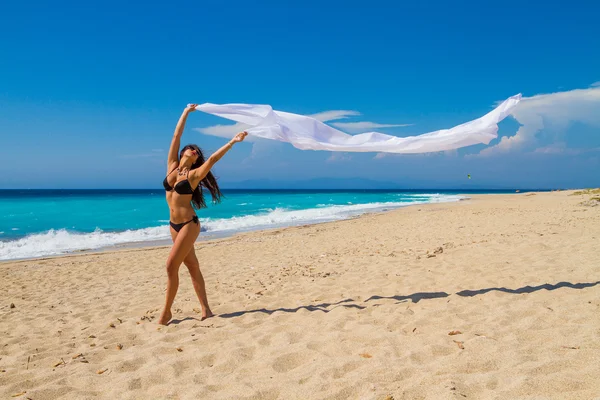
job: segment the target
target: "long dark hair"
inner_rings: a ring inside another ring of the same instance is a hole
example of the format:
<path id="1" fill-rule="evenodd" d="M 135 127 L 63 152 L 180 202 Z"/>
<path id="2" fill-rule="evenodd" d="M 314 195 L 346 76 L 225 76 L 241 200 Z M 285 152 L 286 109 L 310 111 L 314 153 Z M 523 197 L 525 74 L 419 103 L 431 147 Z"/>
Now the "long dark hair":
<path id="1" fill-rule="evenodd" d="M 203 193 L 203 187 L 209 191 L 212 197 L 212 201 L 219 204 L 223 195 L 219 187 L 215 176 L 209 171 L 205 178 L 201 180 L 192 195 L 192 204 L 195 209 L 205 208 L 206 205 Z M 201 149 L 196 144 L 190 144 L 185 146 L 184 146 L 180 152 L 179 156 L 180 160 L 185 151 L 190 148 L 194 150 L 198 153 L 198 160 L 191 166 L 190 170 L 198 168 L 205 163 L 205 158 Z"/>

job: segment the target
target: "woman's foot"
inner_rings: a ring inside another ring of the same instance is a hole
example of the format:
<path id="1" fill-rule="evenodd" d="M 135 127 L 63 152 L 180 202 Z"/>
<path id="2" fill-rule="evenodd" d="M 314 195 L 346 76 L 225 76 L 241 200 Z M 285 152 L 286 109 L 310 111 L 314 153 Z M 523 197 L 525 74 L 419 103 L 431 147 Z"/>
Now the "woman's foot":
<path id="1" fill-rule="evenodd" d="M 202 314 L 201 321 L 203 321 L 213 316 L 215 316 L 214 315 L 210 309 L 206 310 L 203 310 Z"/>
<path id="2" fill-rule="evenodd" d="M 170 320 L 171 320 L 172 316 L 172 314 L 170 310 L 165 310 L 161 315 L 158 321 L 159 324 L 163 325 L 167 325 Z"/>

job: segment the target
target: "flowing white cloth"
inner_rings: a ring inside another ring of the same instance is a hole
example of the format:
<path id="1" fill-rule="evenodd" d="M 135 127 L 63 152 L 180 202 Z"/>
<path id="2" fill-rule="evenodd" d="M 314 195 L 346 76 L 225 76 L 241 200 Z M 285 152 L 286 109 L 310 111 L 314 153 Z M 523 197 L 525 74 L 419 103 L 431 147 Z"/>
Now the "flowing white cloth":
<path id="1" fill-rule="evenodd" d="M 304 150 L 319 150 L 353 152 L 421 153 L 451 150 L 475 144 L 487 144 L 493 139 L 497 137 L 498 123 L 510 114 L 521 98 L 521 93 L 507 99 L 489 113 L 477 119 L 451 128 L 409 137 L 400 137 L 374 132 L 351 135 L 347 134 L 311 117 L 274 110 L 268 105 L 236 104 L 226 104 L 220 105 L 208 103 L 198 105 L 195 109 L 211 114 L 249 125 L 248 134 L 263 138 L 288 142 L 297 148 Z"/>

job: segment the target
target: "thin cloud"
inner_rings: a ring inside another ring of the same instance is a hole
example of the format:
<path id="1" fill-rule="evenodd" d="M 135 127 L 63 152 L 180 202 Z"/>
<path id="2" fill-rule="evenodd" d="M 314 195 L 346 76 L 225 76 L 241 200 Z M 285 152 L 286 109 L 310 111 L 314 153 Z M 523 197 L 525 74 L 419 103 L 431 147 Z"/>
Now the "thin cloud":
<path id="1" fill-rule="evenodd" d="M 536 154 L 561 155 L 579 155 L 587 153 L 595 152 L 600 151 L 600 147 L 590 148 L 568 148 L 564 142 L 556 143 L 551 145 L 538 148 L 532 152 Z"/>
<path id="2" fill-rule="evenodd" d="M 386 153 L 382 152 L 376 153 L 373 157 L 374 160 L 377 160 L 385 158 L 396 157 L 439 157 L 443 156 L 450 157 L 457 157 L 459 153 L 457 149 L 441 151 L 434 152 L 418 153 L 411 154 L 393 153 Z"/>
<path id="3" fill-rule="evenodd" d="M 374 129 L 411 126 L 415 124 L 383 124 L 372 122 L 365 121 L 361 122 L 343 122 L 333 123 L 334 126 L 346 131 L 353 132 L 359 132 Z"/>
<path id="4" fill-rule="evenodd" d="M 343 152 L 332 152 L 330 156 L 326 159 L 326 162 L 330 163 L 339 162 L 349 161 L 353 158 L 350 154 Z"/>
<path id="5" fill-rule="evenodd" d="M 215 125 L 203 128 L 194 128 L 195 131 L 208 135 L 221 137 L 230 139 L 238 133 L 243 131 L 250 126 L 245 124 L 239 123 L 228 125 Z"/>
<path id="6" fill-rule="evenodd" d="M 252 161 L 257 160 L 261 158 L 266 157 L 276 152 L 281 151 L 281 147 L 284 146 L 282 142 L 259 138 L 252 144 L 252 146 L 250 155 L 241 161 L 244 164 L 251 163 Z"/>
<path id="7" fill-rule="evenodd" d="M 326 111 L 310 115 L 309 116 L 322 122 L 332 121 L 336 120 L 343 119 L 353 116 L 357 116 L 361 115 L 359 111 L 345 110 L 329 110 L 331 111 Z"/>

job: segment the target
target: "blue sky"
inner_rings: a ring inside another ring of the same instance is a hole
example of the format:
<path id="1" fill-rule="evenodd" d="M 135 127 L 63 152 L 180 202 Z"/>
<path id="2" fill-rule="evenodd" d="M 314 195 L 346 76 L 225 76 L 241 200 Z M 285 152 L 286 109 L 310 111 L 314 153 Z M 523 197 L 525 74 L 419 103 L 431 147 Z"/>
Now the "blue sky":
<path id="1" fill-rule="evenodd" d="M 487 113 L 498 101 L 520 92 L 531 101 L 500 125 L 500 138 L 485 146 L 473 146 L 453 152 L 419 155 L 388 155 L 300 151 L 287 144 L 264 141 L 237 145 L 214 169 L 222 184 L 246 180 L 304 180 L 316 178 L 365 178 L 393 182 L 409 188 L 504 187 L 567 187 L 600 186 L 600 26 L 600 3 L 591 0 L 538 5 L 534 2 L 508 1 L 488 4 L 478 1 L 372 2 L 322 1 L 283 2 L 201 1 L 168 5 L 164 2 L 28 2 L 3 2 L 0 11 L 0 188 L 159 188 L 165 173 L 166 152 L 178 117 L 187 102 L 270 104 L 277 109 L 306 115 L 331 110 L 352 110 L 361 113 L 341 121 L 413 125 L 378 129 L 389 134 L 408 136 L 451 127 Z M 203 134 L 198 130 L 229 122 L 197 112 L 190 116 L 182 143 L 194 142 L 210 153 L 226 142 L 224 138 Z"/>

